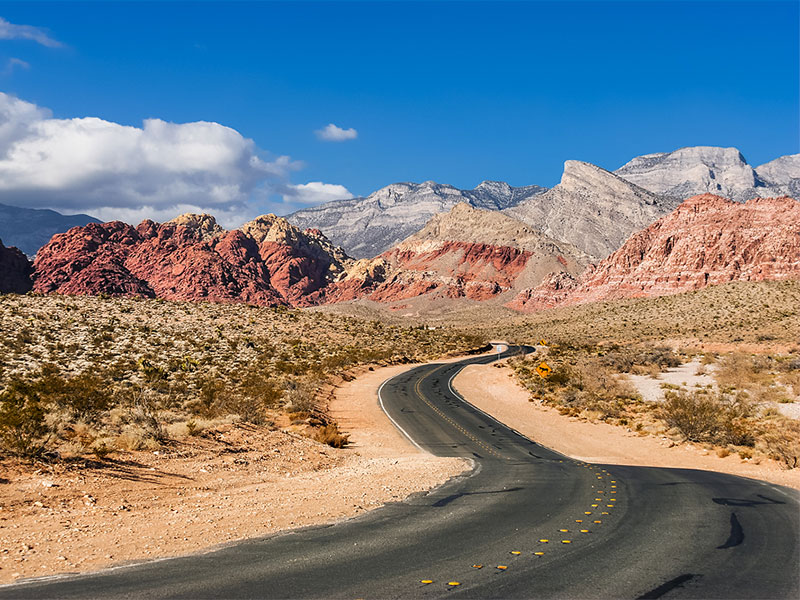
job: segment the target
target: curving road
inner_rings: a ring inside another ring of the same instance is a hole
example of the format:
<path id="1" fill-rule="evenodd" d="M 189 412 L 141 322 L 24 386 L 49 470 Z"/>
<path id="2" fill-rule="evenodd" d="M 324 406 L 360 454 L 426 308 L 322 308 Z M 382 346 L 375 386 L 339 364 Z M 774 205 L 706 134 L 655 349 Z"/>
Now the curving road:
<path id="1" fill-rule="evenodd" d="M 241 543 L 210 553 L 148 563 L 86 575 L 37 581 L 0 588 L 0 598 L 85 597 L 120 598 L 302 598 L 422 598 L 435 597 L 534 598 L 800 598 L 800 506 L 797 492 L 763 482 L 703 471 L 588 464 L 573 460 L 530 441 L 461 399 L 450 387 L 450 380 L 466 364 L 490 362 L 494 357 L 478 357 L 456 363 L 428 365 L 412 369 L 387 381 L 380 390 L 380 402 L 391 419 L 413 442 L 436 455 L 471 457 L 475 466 L 472 472 L 433 491 L 333 526 L 317 527 Z"/>

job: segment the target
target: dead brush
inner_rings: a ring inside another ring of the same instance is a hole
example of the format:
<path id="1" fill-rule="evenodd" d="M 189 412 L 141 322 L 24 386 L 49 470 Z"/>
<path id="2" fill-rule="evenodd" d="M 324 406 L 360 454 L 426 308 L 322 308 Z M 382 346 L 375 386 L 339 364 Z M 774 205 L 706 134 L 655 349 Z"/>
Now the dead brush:
<path id="1" fill-rule="evenodd" d="M 341 433 L 338 428 L 338 425 L 334 423 L 330 423 L 317 429 L 314 434 L 313 439 L 317 441 L 339 449 L 343 448 L 349 444 L 349 435 Z"/>

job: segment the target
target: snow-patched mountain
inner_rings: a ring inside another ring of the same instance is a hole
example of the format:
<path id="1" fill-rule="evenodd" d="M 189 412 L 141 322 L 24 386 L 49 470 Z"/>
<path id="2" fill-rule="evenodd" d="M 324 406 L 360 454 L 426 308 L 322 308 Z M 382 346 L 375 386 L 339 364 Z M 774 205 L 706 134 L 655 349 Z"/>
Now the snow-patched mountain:
<path id="1" fill-rule="evenodd" d="M 749 165 L 739 150 L 735 148 L 698 146 L 682 148 L 668 153 L 656 153 L 636 157 L 613 173 L 654 193 L 671 196 L 682 200 L 697 195 L 708 193 L 720 195 L 740 202 L 759 197 L 772 197 L 795 194 L 800 186 L 800 155 L 784 156 L 756 168 Z"/>
<path id="2" fill-rule="evenodd" d="M 314 228 L 322 230 L 333 243 L 345 249 L 349 255 L 359 258 L 371 258 L 385 251 L 422 228 L 433 215 L 448 211 L 461 202 L 477 208 L 492 210 L 502 210 L 516 204 L 547 189 L 535 185 L 515 188 L 503 182 L 485 181 L 472 190 L 462 190 L 450 185 L 427 181 L 421 184 L 411 183 L 395 183 L 380 189 L 366 197 L 333 201 L 311 208 L 298 211 L 287 216 L 288 221 L 301 229 Z"/>
<path id="3" fill-rule="evenodd" d="M 679 202 L 674 199 L 654 194 L 616 175 L 589 163 L 567 160 L 560 183 L 550 190 L 528 198 L 503 212 L 530 225 L 548 237 L 567 242 L 596 259 L 602 259 L 620 247 L 631 234 L 647 226 L 676 207 Z"/>

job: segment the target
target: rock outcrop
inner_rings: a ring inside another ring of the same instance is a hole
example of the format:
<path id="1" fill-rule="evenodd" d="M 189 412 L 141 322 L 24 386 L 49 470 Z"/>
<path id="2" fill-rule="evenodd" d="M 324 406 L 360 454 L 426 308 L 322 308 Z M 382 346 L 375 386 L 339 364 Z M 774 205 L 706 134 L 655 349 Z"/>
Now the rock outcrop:
<path id="1" fill-rule="evenodd" d="M 474 207 L 490 210 L 500 210 L 514 205 L 526 198 L 546 190 L 538 186 L 513 187 L 503 182 L 485 181 L 472 190 L 464 190 L 431 181 L 420 183 L 397 183 L 381 188 L 367 197 L 333 201 L 311 208 L 301 210 L 287 216 L 288 221 L 301 228 L 317 228 L 325 232 L 332 242 L 344 248 L 349 255 L 359 258 L 371 258 L 387 250 L 422 228 L 433 215 L 446 212 L 459 203 L 466 203 Z"/>
<path id="2" fill-rule="evenodd" d="M 376 302 L 389 303 L 425 296 L 429 300 L 464 298 L 477 301 L 490 300 L 537 284 L 551 272 L 563 270 L 578 275 L 588 261 L 588 257 L 570 245 L 550 239 L 522 223 L 496 212 L 479 210 L 461 202 L 448 213 L 434 216 L 423 229 L 375 259 L 358 261 L 343 280 L 327 288 L 319 301 L 332 302 L 365 297 Z"/>
<path id="3" fill-rule="evenodd" d="M 15 293 L 24 294 L 31 290 L 32 286 L 31 278 L 32 266 L 25 254 L 16 247 L 5 247 L 0 239 L 0 293 Z"/>
<path id="4" fill-rule="evenodd" d="M 680 199 L 684 199 L 706 193 L 718 195 L 742 202 L 758 197 L 776 197 L 784 195 L 796 195 L 800 186 L 800 154 L 781 157 L 754 169 L 746 161 L 738 149 L 706 146 L 680 148 L 672 152 L 650 154 L 634 158 L 617 170 L 615 174 L 651 192 Z"/>
<path id="5" fill-rule="evenodd" d="M 334 249 L 319 231 L 301 232 L 284 219 L 270 215 L 259 217 L 238 230 L 226 231 L 210 215 L 184 215 L 161 225 L 147 219 L 135 228 L 119 221 L 74 228 L 66 233 L 57 235 L 38 252 L 34 265 L 34 290 L 49 293 L 155 297 L 173 300 L 204 300 L 220 302 L 241 302 L 259 305 L 304 305 L 307 297 L 343 274 L 346 263 L 351 262 L 340 249 Z"/>
<path id="6" fill-rule="evenodd" d="M 602 259 L 615 250 L 634 232 L 648 225 L 674 208 L 679 202 L 649 192 L 595 165 L 577 161 L 566 161 L 561 181 L 554 188 L 525 200 L 514 207 L 504 210 L 504 213 L 526 223 L 546 236 L 569 243 L 596 259 Z"/>
<path id="7" fill-rule="evenodd" d="M 508 306 L 521 310 L 538 310 L 556 305 L 565 305 L 620 298 L 656 296 L 693 290 L 710 285 L 739 280 L 767 280 L 800 279 L 800 202 L 788 197 L 752 199 L 743 204 L 706 193 L 686 200 L 676 210 L 645 229 L 631 236 L 620 249 L 595 266 L 590 267 L 576 282 L 555 276 L 537 288 L 520 293 Z"/>

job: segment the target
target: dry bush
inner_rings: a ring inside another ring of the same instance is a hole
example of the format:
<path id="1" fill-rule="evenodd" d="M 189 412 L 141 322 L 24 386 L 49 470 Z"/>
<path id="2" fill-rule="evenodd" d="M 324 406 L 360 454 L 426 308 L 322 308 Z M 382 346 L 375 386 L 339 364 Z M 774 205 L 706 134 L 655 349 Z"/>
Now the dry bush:
<path id="1" fill-rule="evenodd" d="M 797 468 L 800 464 L 800 422 L 788 419 L 780 419 L 779 423 L 773 423 L 764 433 L 761 438 L 761 442 L 765 450 L 770 457 L 780 462 L 790 469 Z"/>
<path id="2" fill-rule="evenodd" d="M 328 424 L 315 430 L 314 439 L 319 442 L 329 445 L 336 448 L 344 448 L 349 442 L 349 435 L 341 434 L 336 424 Z"/>
<path id="3" fill-rule="evenodd" d="M 677 429 L 688 441 L 717 443 L 722 445 L 754 446 L 757 431 L 753 416 L 753 407 L 745 394 L 710 393 L 705 390 L 688 391 L 666 391 L 665 401 L 660 410 L 660 416 L 668 425 Z"/>

